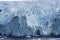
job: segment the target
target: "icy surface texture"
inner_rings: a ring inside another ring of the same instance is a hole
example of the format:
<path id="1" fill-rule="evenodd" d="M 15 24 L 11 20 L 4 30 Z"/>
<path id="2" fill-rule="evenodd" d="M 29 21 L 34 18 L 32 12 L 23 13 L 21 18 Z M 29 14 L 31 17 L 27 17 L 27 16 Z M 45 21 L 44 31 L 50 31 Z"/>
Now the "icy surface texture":
<path id="1" fill-rule="evenodd" d="M 0 28 L 1 26 L 0 31 L 2 34 L 7 34 L 7 35 L 11 34 L 15 36 L 19 36 L 28 35 L 51 35 L 49 34 L 54 33 L 56 35 L 60 34 L 60 30 L 59 32 L 60 28 L 60 25 L 59 27 L 60 23 L 60 1 L 58 0 L 45 0 L 41 1 L 42 0 L 38 1 L 34 1 L 28 2 L 30 1 L 26 2 L 0 2 L 0 26 L 1 24 Z"/>

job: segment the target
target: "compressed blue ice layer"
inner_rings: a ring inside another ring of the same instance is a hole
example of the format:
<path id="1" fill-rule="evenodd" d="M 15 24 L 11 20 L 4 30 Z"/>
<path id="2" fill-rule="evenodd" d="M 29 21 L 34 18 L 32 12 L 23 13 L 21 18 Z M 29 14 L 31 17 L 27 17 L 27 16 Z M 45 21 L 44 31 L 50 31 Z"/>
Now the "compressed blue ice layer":
<path id="1" fill-rule="evenodd" d="M 21 19 L 21 24 L 19 24 L 19 18 L 17 16 L 15 17 L 9 22 L 4 26 L 6 26 L 5 29 L 4 33 L 7 35 L 12 34 L 10 35 L 17 36 L 22 36 L 33 35 L 33 29 L 31 27 L 27 26 L 27 25 L 26 21 L 27 23 L 26 18 L 24 15 Z"/>
<path id="2" fill-rule="evenodd" d="M 60 25 L 59 27 L 60 23 L 60 17 L 56 17 L 60 15 L 60 11 L 59 13 L 60 8 L 59 3 L 57 1 L 53 1 L 51 0 L 51 1 L 47 1 L 47 2 L 43 0 L 44 1 L 40 1 L 28 2 L 0 2 L 0 26 L 1 24 L 0 29 L 0 33 L 3 34 L 9 35 L 10 34 L 14 36 L 18 36 L 31 35 L 50 35 L 52 33 L 57 34 L 55 35 L 60 34 L 60 30 L 59 32 L 60 28 Z M 52 1 L 52 3 L 50 2 Z"/>
<path id="3" fill-rule="evenodd" d="M 58 16 L 55 18 L 54 18 L 52 27 L 53 29 L 52 28 L 52 33 L 56 34 L 54 35 L 59 35 L 60 33 L 59 29 L 60 31 L 60 15 L 56 15 Z"/>

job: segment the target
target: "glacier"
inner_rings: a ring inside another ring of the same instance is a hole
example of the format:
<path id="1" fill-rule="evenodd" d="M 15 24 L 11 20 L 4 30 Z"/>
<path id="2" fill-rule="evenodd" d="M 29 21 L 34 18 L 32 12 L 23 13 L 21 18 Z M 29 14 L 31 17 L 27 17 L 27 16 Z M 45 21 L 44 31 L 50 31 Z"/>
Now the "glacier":
<path id="1" fill-rule="evenodd" d="M 6 2 L 8 1 L 4 2 L 0 2 L 0 33 L 2 34 L 9 35 L 10 34 L 14 36 L 23 36 L 36 35 L 50 35 L 52 33 L 56 35 L 59 35 L 60 33 L 59 29 L 60 31 L 60 2 L 59 4 L 60 1 L 58 0 L 59 1 L 53 0 L 55 1 L 49 0 L 50 1 L 47 0 L 47 2 L 44 0 L 42 1 L 38 1 L 24 2 Z M 51 1 L 52 1 L 52 2 L 51 3 Z"/>

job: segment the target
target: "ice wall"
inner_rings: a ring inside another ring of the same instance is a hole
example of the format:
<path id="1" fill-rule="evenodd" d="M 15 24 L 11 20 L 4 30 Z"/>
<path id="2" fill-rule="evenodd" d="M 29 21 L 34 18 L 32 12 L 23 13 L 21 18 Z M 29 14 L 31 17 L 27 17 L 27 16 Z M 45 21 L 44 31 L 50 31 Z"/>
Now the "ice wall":
<path id="1" fill-rule="evenodd" d="M 56 0 L 53 0 L 53 1 L 52 0 L 44 0 L 42 1 L 40 0 L 40 1 L 31 1 L 30 3 L 28 0 L 27 2 L 0 2 L 0 24 L 3 25 L 3 27 L 2 26 L 0 26 L 1 27 L 0 31 L 2 34 L 8 34 L 8 35 L 11 34 L 15 36 L 21 36 L 22 35 L 23 36 L 23 35 L 36 35 L 36 34 L 40 34 L 40 35 L 50 35 L 51 33 L 54 33 L 56 35 L 60 34 L 59 28 L 60 29 L 60 26 L 59 26 L 60 25 L 60 3 L 59 3 L 60 1 L 58 0 L 56 1 Z M 39 32 L 37 33 L 38 30 Z M 15 17 L 17 18 L 15 19 Z M 17 16 L 17 17 L 16 16 Z"/>

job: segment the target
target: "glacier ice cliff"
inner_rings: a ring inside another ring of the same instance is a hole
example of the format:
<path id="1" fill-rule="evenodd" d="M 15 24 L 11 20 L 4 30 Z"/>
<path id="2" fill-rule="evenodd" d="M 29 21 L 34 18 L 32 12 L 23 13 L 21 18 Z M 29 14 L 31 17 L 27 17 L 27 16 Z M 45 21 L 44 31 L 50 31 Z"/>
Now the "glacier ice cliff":
<path id="1" fill-rule="evenodd" d="M 58 0 L 57 1 L 55 0 L 54 1 L 50 0 L 49 1 L 47 0 L 48 1 L 42 0 L 44 1 L 38 1 L 24 2 L 6 2 L 8 1 L 4 2 L 0 2 L 0 33 L 2 34 L 9 35 L 10 34 L 14 36 L 21 36 L 34 35 L 50 35 L 52 33 L 56 35 L 59 35 L 60 33 L 59 29 L 60 31 L 60 2 L 59 4 L 60 1 Z M 51 3 L 51 1 L 52 1 L 52 2 Z"/>

